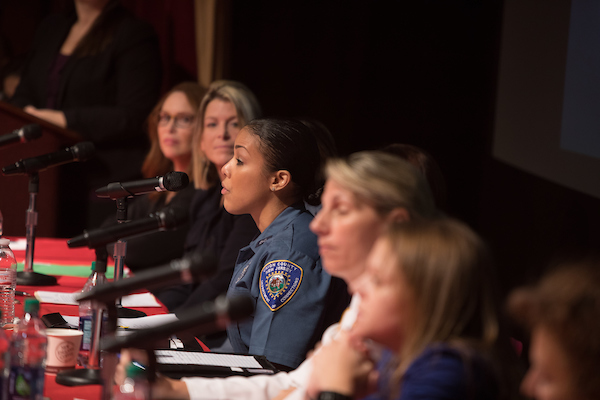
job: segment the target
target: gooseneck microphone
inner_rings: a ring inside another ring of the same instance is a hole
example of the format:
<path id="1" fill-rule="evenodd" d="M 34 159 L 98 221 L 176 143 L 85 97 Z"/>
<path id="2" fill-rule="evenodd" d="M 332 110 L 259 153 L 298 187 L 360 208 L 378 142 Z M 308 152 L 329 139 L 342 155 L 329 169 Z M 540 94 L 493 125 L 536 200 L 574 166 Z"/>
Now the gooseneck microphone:
<path id="1" fill-rule="evenodd" d="M 165 191 L 178 191 L 187 187 L 189 183 L 189 179 L 187 174 L 183 172 L 172 171 L 162 176 L 122 183 L 116 182 L 111 183 L 95 191 L 99 198 L 109 198 L 115 200 L 121 198 L 126 198 L 149 193 L 156 191 L 160 192 Z"/>
<path id="2" fill-rule="evenodd" d="M 93 143 L 89 142 L 81 142 L 71 147 L 48 154 L 19 160 L 15 164 L 4 167 L 2 171 L 4 175 L 23 174 L 29 174 L 38 172 L 48 168 L 76 161 L 85 161 L 93 155 L 95 150 Z"/>
<path id="3" fill-rule="evenodd" d="M 114 281 L 97 286 L 95 288 L 79 297 L 77 301 L 90 300 L 96 300 L 107 303 L 115 300 L 134 291 L 144 289 L 150 290 L 155 288 L 168 286 L 173 284 L 192 283 L 211 276 L 216 271 L 217 261 L 215 257 L 207 253 L 195 252 L 180 259 L 174 260 L 166 265 L 157 267 L 137 273 L 131 277 Z"/>
<path id="4" fill-rule="evenodd" d="M 0 146 L 11 144 L 16 142 L 20 142 L 24 143 L 32 140 L 40 138 L 42 135 L 42 127 L 38 124 L 30 124 L 24 126 L 21 128 L 13 131 L 13 132 L 0 136 Z"/>
<path id="5" fill-rule="evenodd" d="M 195 333 L 210 334 L 225 329 L 230 322 L 241 320 L 251 315 L 254 310 L 254 301 L 249 295 L 242 295 L 228 298 L 222 295 L 213 302 L 205 302 L 198 308 L 191 309 L 179 315 L 179 320 L 174 322 L 147 329 L 136 331 L 124 336 L 107 337 L 101 340 L 101 349 L 105 351 L 117 351 L 124 348 L 154 348 L 154 342 L 168 338 L 174 334 L 191 330 Z"/>
<path id="6" fill-rule="evenodd" d="M 67 245 L 71 248 L 81 247 L 86 246 L 90 248 L 96 248 L 119 240 L 127 237 L 159 230 L 168 230 L 176 228 L 188 221 L 188 214 L 187 210 L 177 207 L 169 207 L 140 219 L 122 223 L 104 228 L 95 229 L 90 231 L 86 230 L 80 235 L 68 240 Z"/>

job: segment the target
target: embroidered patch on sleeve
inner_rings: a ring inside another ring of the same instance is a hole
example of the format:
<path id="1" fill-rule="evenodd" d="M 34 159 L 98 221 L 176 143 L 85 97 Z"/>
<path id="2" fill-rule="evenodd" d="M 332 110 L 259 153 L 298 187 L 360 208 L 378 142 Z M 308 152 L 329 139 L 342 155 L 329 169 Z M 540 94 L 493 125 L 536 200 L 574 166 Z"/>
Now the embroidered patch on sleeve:
<path id="1" fill-rule="evenodd" d="M 261 271 L 260 280 L 260 289 L 263 300 L 268 307 L 273 311 L 278 310 L 290 300 L 299 288 L 303 275 L 303 271 L 301 267 L 287 260 L 276 260 L 266 264 Z"/>

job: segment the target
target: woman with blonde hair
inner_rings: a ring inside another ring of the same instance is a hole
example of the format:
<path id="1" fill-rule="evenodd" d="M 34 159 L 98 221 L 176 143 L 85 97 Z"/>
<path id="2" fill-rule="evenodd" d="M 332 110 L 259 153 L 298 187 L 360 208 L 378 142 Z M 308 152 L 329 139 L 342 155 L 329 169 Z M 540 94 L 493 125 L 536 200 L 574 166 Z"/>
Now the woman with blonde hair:
<path id="1" fill-rule="evenodd" d="M 315 399 L 347 399 L 366 394 L 373 390 L 373 364 L 365 348 L 364 341 L 373 341 L 382 345 L 387 349 L 378 365 L 378 386 L 375 399 L 509 399 L 517 397 L 518 371 L 516 353 L 511 347 L 509 338 L 505 335 L 492 282 L 492 271 L 486 246 L 472 230 L 457 220 L 445 219 L 412 221 L 405 224 L 391 224 L 386 233 L 378 239 L 368 258 L 366 272 L 357 291 L 362 299 L 356 320 L 350 332 L 316 355 L 309 393 Z"/>
<path id="2" fill-rule="evenodd" d="M 196 128 L 194 132 L 191 168 L 191 176 L 197 189 L 191 202 L 190 211 L 191 222 L 184 246 L 185 253 L 200 250 L 213 253 L 218 260 L 217 271 L 213 276 L 197 285 L 181 285 L 164 289 L 156 293 L 157 297 L 173 312 L 179 312 L 215 298 L 226 291 L 233 272 L 238 251 L 249 243 L 258 232 L 256 225 L 249 215 L 232 215 L 224 209 L 221 192 L 221 182 L 224 177 L 221 171 L 222 167 L 233 157 L 235 140 L 243 126 L 261 115 L 261 108 L 255 96 L 247 86 L 240 82 L 228 80 L 218 80 L 211 84 L 201 102 L 196 117 Z M 225 338 L 225 333 L 209 338 L 203 338 L 208 346 L 220 346 Z"/>
<path id="3" fill-rule="evenodd" d="M 238 131 L 250 121 L 261 116 L 262 112 L 258 100 L 248 87 L 240 82 L 229 80 L 216 80 L 209 86 L 207 94 L 202 100 L 198 114 L 199 125 L 194 138 L 194 144 L 193 175 L 196 188 L 204 189 L 206 190 L 217 185 L 221 179 L 221 169 L 233 155 L 233 144 Z"/>

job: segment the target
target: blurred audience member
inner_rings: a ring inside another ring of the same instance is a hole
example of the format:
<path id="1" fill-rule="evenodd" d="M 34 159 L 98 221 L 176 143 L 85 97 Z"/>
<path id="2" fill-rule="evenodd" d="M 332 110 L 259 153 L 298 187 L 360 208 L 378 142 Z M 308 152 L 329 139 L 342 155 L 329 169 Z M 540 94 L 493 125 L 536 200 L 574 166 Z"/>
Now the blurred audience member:
<path id="1" fill-rule="evenodd" d="M 529 358 L 530 368 L 521 386 L 523 393 L 529 397 L 539 400 L 565 400 L 570 399 L 587 400 L 600 399 L 600 381 L 597 375 L 600 368 L 600 263 L 596 260 L 578 264 L 564 265 L 548 274 L 534 287 L 519 289 L 513 292 L 509 299 L 509 307 L 514 317 L 531 330 L 531 342 Z"/>

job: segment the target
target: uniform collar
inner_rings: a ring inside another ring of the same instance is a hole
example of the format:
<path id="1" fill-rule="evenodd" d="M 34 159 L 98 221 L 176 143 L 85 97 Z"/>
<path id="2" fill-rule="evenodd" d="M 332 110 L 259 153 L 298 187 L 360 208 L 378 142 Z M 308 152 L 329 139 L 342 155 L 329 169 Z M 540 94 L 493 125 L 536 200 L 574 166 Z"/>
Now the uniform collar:
<path id="1" fill-rule="evenodd" d="M 249 246 L 255 251 L 260 247 L 269 241 L 278 234 L 286 229 L 290 223 L 296 219 L 301 214 L 306 211 L 302 202 L 298 202 L 288 207 L 276 217 L 273 221 Z"/>

